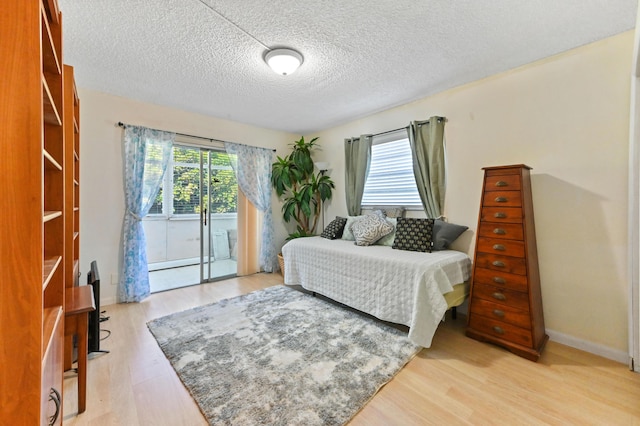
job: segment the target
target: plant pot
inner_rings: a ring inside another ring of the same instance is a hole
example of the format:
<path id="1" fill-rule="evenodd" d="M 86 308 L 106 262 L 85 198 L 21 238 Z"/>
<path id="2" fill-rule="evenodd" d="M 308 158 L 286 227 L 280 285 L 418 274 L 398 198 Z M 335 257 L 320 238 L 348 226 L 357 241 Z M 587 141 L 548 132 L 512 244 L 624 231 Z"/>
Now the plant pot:
<path id="1" fill-rule="evenodd" d="M 284 260 L 284 259 L 281 253 L 280 253 L 277 255 L 278 259 L 278 263 L 280 268 L 280 272 L 284 278 L 285 271 Z"/>

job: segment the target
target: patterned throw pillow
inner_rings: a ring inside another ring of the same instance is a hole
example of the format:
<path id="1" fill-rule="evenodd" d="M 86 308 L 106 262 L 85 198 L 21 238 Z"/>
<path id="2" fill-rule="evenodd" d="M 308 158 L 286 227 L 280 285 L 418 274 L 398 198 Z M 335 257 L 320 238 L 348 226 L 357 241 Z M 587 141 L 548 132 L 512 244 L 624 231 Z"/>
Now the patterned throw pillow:
<path id="1" fill-rule="evenodd" d="M 351 228 L 355 222 L 359 220 L 365 216 L 363 215 L 360 215 L 356 216 L 349 216 L 347 217 L 347 221 L 343 231 L 342 238 L 343 240 L 347 240 L 354 241 L 355 239 L 351 231 Z"/>
<path id="2" fill-rule="evenodd" d="M 343 234 L 343 231 L 347 221 L 347 219 L 342 217 L 336 216 L 336 218 L 327 225 L 321 234 L 321 237 L 326 238 L 332 240 L 341 238 Z"/>
<path id="3" fill-rule="evenodd" d="M 371 206 L 367 206 L 366 209 L 369 210 L 381 210 L 388 219 L 391 218 L 403 217 L 405 212 L 405 208 L 400 206 L 395 207 L 389 206 L 383 206 L 379 207 Z M 363 210 L 365 209 L 363 206 Z"/>
<path id="4" fill-rule="evenodd" d="M 374 214 L 366 215 L 352 225 L 351 230 L 354 236 L 356 245 L 361 246 L 368 246 L 373 244 L 381 238 L 392 232 L 394 228 L 392 224 L 387 221 L 382 213 L 377 210 Z"/>
<path id="5" fill-rule="evenodd" d="M 397 218 L 393 217 L 393 218 L 386 217 L 388 218 L 386 220 L 392 224 L 394 228 L 394 230 L 388 234 L 378 240 L 375 244 L 376 245 L 380 245 L 392 247 L 395 236 L 395 232 L 397 223 Z"/>
<path id="6" fill-rule="evenodd" d="M 392 248 L 395 249 L 424 252 L 431 252 L 433 228 L 434 226 L 434 219 L 402 218 L 398 218 L 395 237 Z"/>

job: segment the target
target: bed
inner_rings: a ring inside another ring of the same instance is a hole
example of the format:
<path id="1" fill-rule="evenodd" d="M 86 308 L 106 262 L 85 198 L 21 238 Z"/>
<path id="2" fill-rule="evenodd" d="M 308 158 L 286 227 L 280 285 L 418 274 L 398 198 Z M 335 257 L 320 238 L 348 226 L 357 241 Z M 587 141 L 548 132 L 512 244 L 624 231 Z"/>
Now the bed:
<path id="1" fill-rule="evenodd" d="M 433 336 L 447 309 L 460 305 L 468 295 L 471 260 L 465 253 L 452 250 L 445 250 L 426 253 L 392 249 L 392 247 L 379 245 L 358 246 L 352 241 L 339 239 L 331 240 L 320 237 L 296 238 L 285 244 L 282 250 L 285 267 L 284 282 L 288 285 L 299 285 L 309 291 L 318 293 L 336 301 L 371 315 L 381 320 L 409 326 L 409 340 L 423 347 L 430 348 Z"/>

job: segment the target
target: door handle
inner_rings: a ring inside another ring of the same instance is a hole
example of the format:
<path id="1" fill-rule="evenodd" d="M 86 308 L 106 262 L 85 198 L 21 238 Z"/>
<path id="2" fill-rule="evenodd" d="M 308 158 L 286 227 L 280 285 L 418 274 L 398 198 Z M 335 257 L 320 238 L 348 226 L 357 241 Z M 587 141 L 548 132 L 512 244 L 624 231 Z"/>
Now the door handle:
<path id="1" fill-rule="evenodd" d="M 205 206 L 204 211 L 203 217 L 204 221 L 204 226 L 207 226 L 207 209 Z"/>

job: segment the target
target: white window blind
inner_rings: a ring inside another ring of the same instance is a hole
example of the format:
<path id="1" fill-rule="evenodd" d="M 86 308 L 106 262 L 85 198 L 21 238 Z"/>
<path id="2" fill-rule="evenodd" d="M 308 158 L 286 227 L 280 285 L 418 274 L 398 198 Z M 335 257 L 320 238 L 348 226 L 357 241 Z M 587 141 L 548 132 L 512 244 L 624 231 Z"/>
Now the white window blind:
<path id="1" fill-rule="evenodd" d="M 410 208 L 423 208 L 414 178 L 411 152 L 408 138 L 405 129 L 381 136 L 373 137 L 372 155 L 369 174 L 365 185 L 362 206 L 402 206 Z"/>

